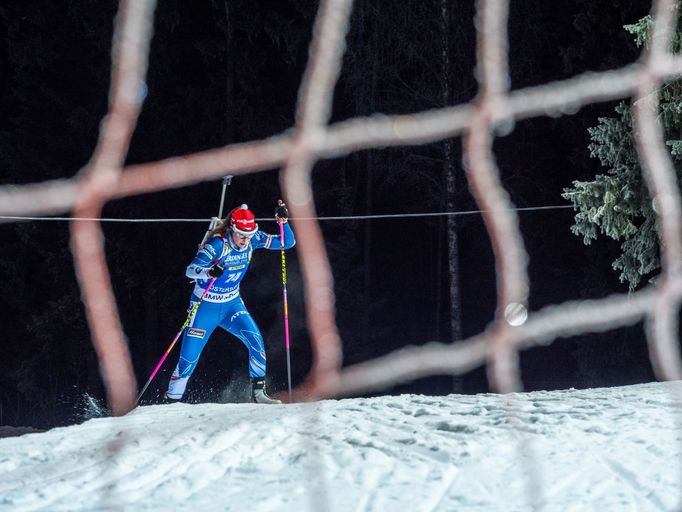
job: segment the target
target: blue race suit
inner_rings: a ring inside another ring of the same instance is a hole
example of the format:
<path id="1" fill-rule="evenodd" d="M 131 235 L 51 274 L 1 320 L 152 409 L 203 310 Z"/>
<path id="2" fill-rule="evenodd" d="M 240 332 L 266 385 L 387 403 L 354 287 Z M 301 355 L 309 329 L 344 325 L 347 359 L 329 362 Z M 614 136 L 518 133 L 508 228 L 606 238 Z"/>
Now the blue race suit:
<path id="1" fill-rule="evenodd" d="M 179 361 L 171 377 L 167 393 L 168 398 L 180 399 L 184 393 L 189 379 L 195 369 L 201 353 L 213 331 L 219 326 L 239 338 L 249 351 L 249 373 L 252 378 L 264 377 L 266 370 L 266 357 L 263 339 L 258 327 L 246 308 L 239 294 L 239 285 L 247 271 L 254 249 L 281 250 L 282 246 L 280 236 L 257 231 L 247 246 L 240 250 L 233 242 L 230 231 L 224 236 L 214 236 L 200 249 L 186 270 L 186 276 L 197 281 L 190 302 L 189 312 L 203 294 L 211 280 L 208 272 L 214 264 L 222 264 L 226 270 L 214 283 L 203 299 L 183 335 Z M 284 248 L 289 249 L 295 245 L 295 237 L 288 223 L 284 223 Z"/>

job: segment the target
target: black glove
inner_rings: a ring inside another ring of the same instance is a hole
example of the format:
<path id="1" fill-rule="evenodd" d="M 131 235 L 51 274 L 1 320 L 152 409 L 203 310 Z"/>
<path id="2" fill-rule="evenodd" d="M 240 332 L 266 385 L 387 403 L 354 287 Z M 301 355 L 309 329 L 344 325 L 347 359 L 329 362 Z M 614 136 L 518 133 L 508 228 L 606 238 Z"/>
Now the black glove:
<path id="1" fill-rule="evenodd" d="M 279 220 L 284 221 L 286 222 L 288 218 L 289 214 L 288 210 L 285 204 L 282 200 L 279 200 L 275 212 L 275 217 Z"/>
<path id="2" fill-rule="evenodd" d="M 208 276 L 212 278 L 219 278 L 224 272 L 225 267 L 217 264 L 216 263 L 208 272 Z"/>

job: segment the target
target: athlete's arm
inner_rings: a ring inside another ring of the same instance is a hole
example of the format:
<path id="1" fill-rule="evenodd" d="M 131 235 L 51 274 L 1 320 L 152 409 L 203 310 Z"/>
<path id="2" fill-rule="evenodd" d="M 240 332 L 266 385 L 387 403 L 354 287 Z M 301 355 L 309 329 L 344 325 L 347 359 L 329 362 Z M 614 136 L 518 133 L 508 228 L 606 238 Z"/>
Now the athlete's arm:
<path id="1" fill-rule="evenodd" d="M 251 241 L 253 249 L 259 249 L 261 248 L 273 250 L 281 250 L 282 248 L 281 238 L 279 234 L 275 235 L 265 233 L 259 230 L 254 236 Z M 288 222 L 284 224 L 284 249 L 291 249 L 295 244 L 295 236 Z"/>
<path id="2" fill-rule="evenodd" d="M 206 242 L 206 244 L 199 250 L 190 264 L 186 269 L 186 277 L 193 279 L 210 279 L 208 272 L 216 261 L 221 257 L 223 249 L 224 242 L 222 238 L 218 236 L 214 236 Z"/>

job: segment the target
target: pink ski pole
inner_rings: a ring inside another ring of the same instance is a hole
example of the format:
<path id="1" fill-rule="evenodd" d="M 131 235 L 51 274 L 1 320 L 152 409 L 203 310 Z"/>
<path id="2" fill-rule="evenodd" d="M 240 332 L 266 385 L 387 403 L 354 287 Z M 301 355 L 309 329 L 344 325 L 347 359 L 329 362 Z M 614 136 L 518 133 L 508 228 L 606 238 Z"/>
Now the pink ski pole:
<path id="1" fill-rule="evenodd" d="M 137 397 L 136 404 L 138 404 L 141 398 L 159 370 L 167 357 L 172 350 L 177 341 L 185 329 L 189 324 L 203 299 L 214 283 L 216 279 L 214 277 L 209 283 L 198 302 L 194 306 L 188 315 L 180 330 L 176 335 L 151 374 L 145 385 Z"/>
<path id="2" fill-rule="evenodd" d="M 290 341 L 289 332 L 288 311 L 288 307 L 286 283 L 286 263 L 284 245 L 284 222 L 279 222 L 280 230 L 281 251 L 282 269 L 283 296 L 284 306 L 284 316 L 285 338 L 285 343 L 287 359 L 288 391 L 290 404 L 292 401 L 291 369 L 290 356 Z"/>

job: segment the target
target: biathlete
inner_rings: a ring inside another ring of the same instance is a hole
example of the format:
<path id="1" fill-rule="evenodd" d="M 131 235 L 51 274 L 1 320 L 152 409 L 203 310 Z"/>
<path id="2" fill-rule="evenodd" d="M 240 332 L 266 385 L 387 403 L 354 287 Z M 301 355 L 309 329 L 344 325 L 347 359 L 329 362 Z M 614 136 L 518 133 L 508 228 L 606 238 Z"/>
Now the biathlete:
<path id="1" fill-rule="evenodd" d="M 257 249 L 282 250 L 281 236 L 268 234 L 259 230 L 253 213 L 244 204 L 236 208 L 211 231 L 205 244 L 201 247 L 186 270 L 186 276 L 196 282 L 191 298 L 189 312 L 200 299 L 211 281 L 215 281 L 204 297 L 183 335 L 179 361 L 171 377 L 165 397 L 168 402 L 180 401 L 184 393 L 189 379 L 196 367 L 202 351 L 215 328 L 219 326 L 239 338 L 249 351 L 249 372 L 252 384 L 251 399 L 255 403 L 276 404 L 281 402 L 268 396 L 265 385 L 266 367 L 266 356 L 264 342 L 259 329 L 240 297 L 239 286 L 248 269 L 253 251 Z M 275 218 L 279 224 L 283 224 L 285 250 L 295 246 L 294 234 L 288 222 L 288 211 L 285 204 L 280 200 L 275 212 Z"/>

